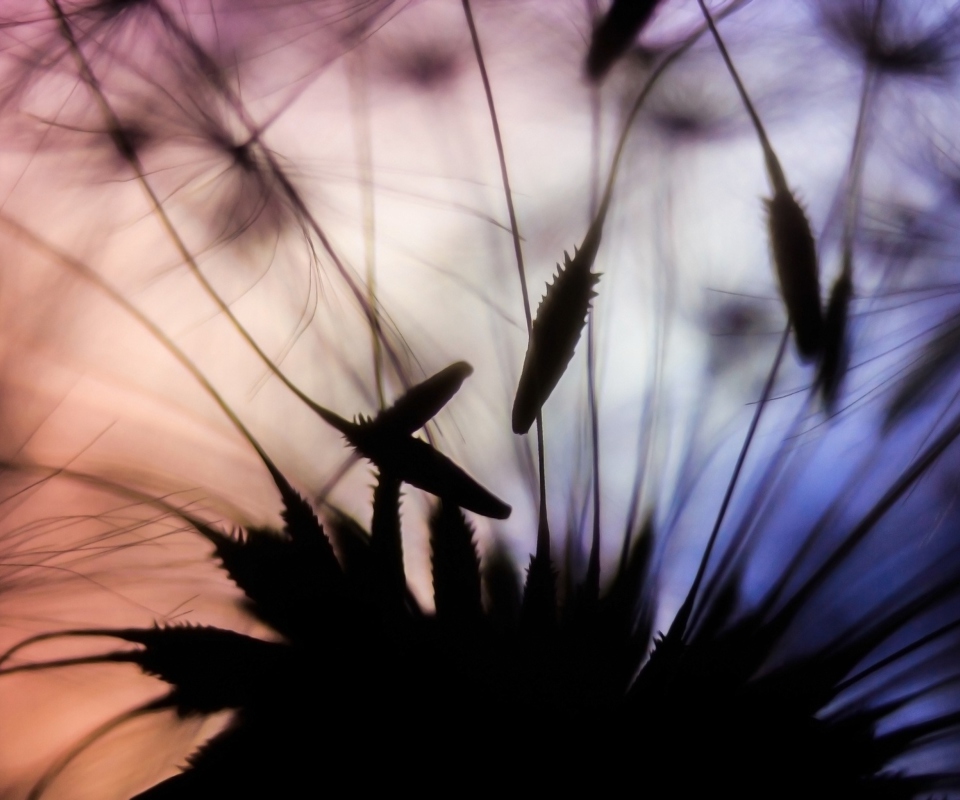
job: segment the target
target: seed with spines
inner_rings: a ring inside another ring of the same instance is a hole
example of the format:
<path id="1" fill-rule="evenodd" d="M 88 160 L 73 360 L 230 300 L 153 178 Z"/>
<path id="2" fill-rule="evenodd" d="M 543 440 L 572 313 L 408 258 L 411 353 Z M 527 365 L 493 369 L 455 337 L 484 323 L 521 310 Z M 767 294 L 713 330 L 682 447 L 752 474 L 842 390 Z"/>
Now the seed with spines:
<path id="1" fill-rule="evenodd" d="M 586 71 L 589 78 L 594 81 L 600 81 L 618 59 L 624 55 L 637 36 L 650 19 L 660 0 L 614 0 L 606 14 L 594 28 L 586 61 Z"/>
<path id="2" fill-rule="evenodd" d="M 773 258 L 784 303 L 794 330 L 798 353 L 804 361 L 812 361 L 820 352 L 823 341 L 823 317 L 821 309 L 819 278 L 815 243 L 805 212 L 786 186 L 778 186 L 772 199 L 766 201 Z"/>
<path id="3" fill-rule="evenodd" d="M 608 194 L 584 238 L 581 248 L 575 251 L 573 259 L 564 251 L 564 265 L 560 266 L 553 282 L 548 285 L 534 320 L 512 412 L 512 425 L 514 433 L 523 434 L 529 430 L 541 408 L 555 388 L 572 358 L 586 320 L 592 299 L 598 294 L 593 290 L 601 276 L 591 271 L 599 246 L 609 199 Z"/>

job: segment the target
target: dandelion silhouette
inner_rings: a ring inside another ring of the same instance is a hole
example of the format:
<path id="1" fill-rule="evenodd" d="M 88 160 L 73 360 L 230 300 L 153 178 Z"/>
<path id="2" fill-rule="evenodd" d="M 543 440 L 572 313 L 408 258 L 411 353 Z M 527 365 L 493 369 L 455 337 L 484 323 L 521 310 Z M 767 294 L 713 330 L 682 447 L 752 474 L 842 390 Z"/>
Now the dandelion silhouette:
<path id="1" fill-rule="evenodd" d="M 187 3 L 50 1 L 3 9 L 0 120 L 12 156 L 3 173 L 3 429 L 0 549 L 0 797 L 172 798 L 294 796 L 325 791 L 648 793 L 657 796 L 924 798 L 960 796 L 960 550 L 958 546 L 955 261 L 955 4 L 884 0 L 607 3 Z M 680 65 L 703 72 L 696 98 L 723 92 L 744 107 L 742 127 L 673 134 L 646 102 L 660 88 L 688 115 L 697 110 L 670 75 Z M 702 336 L 689 264 L 727 329 Z M 750 133 L 758 137 L 772 197 L 758 210 L 764 177 Z M 535 312 L 528 294 L 543 278 L 547 289 Z"/>

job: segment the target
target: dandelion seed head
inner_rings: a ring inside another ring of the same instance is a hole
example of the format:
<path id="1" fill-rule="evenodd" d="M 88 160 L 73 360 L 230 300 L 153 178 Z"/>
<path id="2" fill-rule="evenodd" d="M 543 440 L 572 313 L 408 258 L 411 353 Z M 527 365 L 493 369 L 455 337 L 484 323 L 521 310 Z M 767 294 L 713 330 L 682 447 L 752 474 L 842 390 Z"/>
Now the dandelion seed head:
<path id="1" fill-rule="evenodd" d="M 955 35 L 957 20 L 957 9 L 954 3 L 930 2 L 916 4 L 879 0 L 854 0 L 850 2 L 818 4 L 821 17 L 828 30 L 842 45 L 880 71 L 891 75 L 918 79 L 946 77 L 952 70 L 957 57 Z"/>

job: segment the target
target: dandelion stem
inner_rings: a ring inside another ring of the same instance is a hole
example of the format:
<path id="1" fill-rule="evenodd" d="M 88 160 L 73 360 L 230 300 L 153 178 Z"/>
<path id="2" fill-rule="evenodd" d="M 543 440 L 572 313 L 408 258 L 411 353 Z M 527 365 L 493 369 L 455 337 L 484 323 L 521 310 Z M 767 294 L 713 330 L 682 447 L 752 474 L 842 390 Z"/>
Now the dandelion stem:
<path id="1" fill-rule="evenodd" d="M 376 297 L 376 222 L 374 201 L 372 143 L 367 86 L 367 71 L 365 49 L 361 45 L 350 57 L 348 67 L 350 83 L 355 138 L 360 172 L 363 235 L 369 324 L 372 342 L 373 369 L 378 403 L 380 410 L 386 407 L 383 376 L 382 334 Z"/>
<path id="2" fill-rule="evenodd" d="M 763 125 L 743 85 L 738 73 L 722 40 L 716 27 L 714 20 L 706 6 L 704 0 L 698 0 L 701 9 L 714 39 L 754 126 L 761 144 L 770 181 L 775 192 L 788 192 L 786 180 L 778 159 L 768 138 Z"/>
<path id="3" fill-rule="evenodd" d="M 184 263 L 235 330 L 271 372 L 301 401 L 330 424 L 334 415 L 311 399 L 284 374 L 262 349 L 241 323 L 205 276 L 171 220 L 162 202 L 150 184 L 136 151 L 122 127 L 99 82 L 82 52 L 58 0 L 47 0 L 58 22 L 61 32 L 77 64 L 82 79 L 90 89 L 113 134 L 113 140 L 120 154 L 133 170 L 154 212 Z M 307 210 L 303 202 L 277 164 L 268 149 L 264 148 L 265 155 L 285 193 L 310 226 L 353 290 L 372 325 L 379 324 L 365 304 L 358 288 L 350 281 L 345 269 L 322 230 Z M 255 445 L 262 458 L 266 456 L 259 445 Z M 397 363 L 398 372 L 403 380 L 403 372 Z M 267 462 L 272 474 L 276 468 Z"/>
<path id="4" fill-rule="evenodd" d="M 622 156 L 634 122 L 653 88 L 666 70 L 695 44 L 708 29 L 706 23 L 692 33 L 681 43 L 660 60 L 650 74 L 627 115 L 613 155 L 601 206 L 601 212 L 609 201 Z M 737 10 L 749 0 L 734 0 L 718 13 L 718 18 L 722 19 Z"/>
<path id="5" fill-rule="evenodd" d="M 591 307 L 587 323 L 587 367 L 588 399 L 591 439 L 593 504 L 593 523 L 585 589 L 588 598 L 593 602 L 599 596 L 601 517 L 601 492 L 599 426 L 598 409 L 596 393 L 596 370 L 595 311 Z M 591 219 L 595 218 L 598 212 L 597 203 L 597 189 L 599 172 L 600 116 L 600 94 L 598 86 L 591 89 L 591 137 L 592 141 L 590 171 L 590 211 Z"/>
<path id="6" fill-rule="evenodd" d="M 599 595 L 601 510 L 601 484 L 599 442 L 599 424 L 596 391 L 596 378 L 594 324 L 594 313 L 591 311 L 588 321 L 587 362 L 588 380 L 588 400 L 590 419 L 593 486 L 593 516 L 592 535 L 586 579 L 586 590 L 589 598 L 594 599 Z"/>
<path id="7" fill-rule="evenodd" d="M 145 171 L 135 150 L 90 66 L 82 52 L 58 0 L 48 0 L 60 26 L 61 33 L 76 61 L 81 77 L 89 88 L 112 133 L 117 150 L 134 171 L 137 179 L 148 199 L 152 210 L 183 261 L 208 295 L 265 365 L 300 399 L 312 407 L 315 405 L 303 392 L 290 381 L 264 352 L 235 316 L 229 307 L 206 278 L 166 211 L 162 202 L 147 179 Z"/>
<path id="8" fill-rule="evenodd" d="M 707 29 L 704 25 L 660 61 L 648 78 L 627 115 L 617 142 L 600 204 L 598 209 L 595 189 L 591 189 L 591 211 L 595 226 L 603 220 L 609 207 L 621 159 L 634 122 L 651 90 L 668 67 L 694 44 Z M 594 583 L 599 586 L 600 493 L 598 417 L 595 394 L 594 335 L 594 319 L 592 309 L 588 321 L 588 385 L 593 457 L 594 497 L 593 538 L 587 575 L 588 591 Z M 625 564 L 631 540 L 633 523 L 639 502 L 639 488 L 632 502 L 622 544 L 621 565 Z M 593 130 L 595 138 L 599 138 L 598 89 L 591 93 L 593 113 Z M 724 16 L 734 11 L 742 2 L 733 2 L 722 11 Z M 598 152 L 600 148 L 594 147 L 594 153 Z"/>
<path id="9" fill-rule="evenodd" d="M 841 543 L 784 605 L 776 614 L 777 625 L 782 629 L 796 616 L 817 587 L 823 584 L 826 580 L 853 551 L 874 527 L 960 436 L 960 415 L 956 415 L 950 424 L 897 479 L 891 486 L 845 537 Z"/>
<path id="10" fill-rule="evenodd" d="M 865 73 L 859 106 L 853 146 L 851 150 L 848 172 L 846 197 L 844 207 L 844 220 L 842 250 L 842 273 L 849 278 L 852 270 L 854 241 L 858 224 L 860 201 L 860 191 L 866 151 L 866 121 L 869 114 L 874 87 L 876 83 L 876 71 L 869 66 Z M 875 27 L 879 21 L 879 11 L 883 4 L 878 3 L 874 23 Z"/>
<path id="11" fill-rule="evenodd" d="M 489 78 L 469 0 L 462 0 L 463 7 L 488 106 L 498 157 L 502 182 L 508 211 L 517 264 L 528 337 L 532 337 L 533 325 L 522 250 L 521 238 L 512 195 L 501 133 Z M 538 559 L 549 559 L 550 539 L 546 502 L 544 439 L 542 414 L 539 410 L 536 418 L 539 483 L 539 506 L 536 554 Z"/>
<path id="12" fill-rule="evenodd" d="M 721 527 L 762 413 L 771 394 L 783 358 L 790 333 L 789 324 L 781 336 L 778 349 L 755 410 L 743 444 L 741 448 L 712 530 L 698 568 L 694 581 L 674 624 L 677 628 L 677 632 L 682 636 L 685 632 L 701 584 Z"/>
<path id="13" fill-rule="evenodd" d="M 290 490 L 289 484 L 256 439 L 202 372 L 172 340 L 150 319 L 88 265 L 59 250 L 32 231 L 5 213 L 0 212 L 0 222 L 27 240 L 35 247 L 45 252 L 80 275 L 103 292 L 122 308 L 149 332 L 191 375 L 220 408 L 240 434 L 253 448 L 270 473 L 281 492 Z"/>
<path id="14" fill-rule="evenodd" d="M 380 342 L 404 388 L 409 388 L 411 383 L 396 351 L 384 334 L 379 313 L 375 306 L 370 306 L 363 292 L 332 245 L 323 229 L 281 167 L 272 151 L 262 143 L 262 134 L 276 118 L 269 119 L 266 123 L 259 125 L 252 120 L 237 93 L 224 81 L 217 79 L 217 66 L 189 32 L 182 27 L 162 4 L 152 3 L 152 7 L 168 30 L 186 46 L 202 71 L 208 75 L 228 103 L 249 136 L 249 141 L 259 145 L 266 164 L 298 216 L 315 235 L 354 297 L 372 329 L 376 329 L 380 337 Z"/>

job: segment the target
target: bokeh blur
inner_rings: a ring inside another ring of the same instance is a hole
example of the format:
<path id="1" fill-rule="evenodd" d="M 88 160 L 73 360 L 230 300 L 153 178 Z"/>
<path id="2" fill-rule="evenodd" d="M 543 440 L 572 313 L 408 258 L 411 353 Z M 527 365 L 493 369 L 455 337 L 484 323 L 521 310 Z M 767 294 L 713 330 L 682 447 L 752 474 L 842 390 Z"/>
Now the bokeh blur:
<path id="1" fill-rule="evenodd" d="M 538 500 L 535 437 L 512 434 L 509 415 L 528 340 L 521 286 L 488 104 L 462 2 L 367 0 L 2 0 L 0 15 L 0 652 L 35 634 L 70 629 L 200 622 L 275 637 L 241 610 L 238 591 L 217 569 L 204 542 L 168 509 L 185 509 L 226 529 L 278 523 L 279 497 L 255 451 L 211 395 L 215 392 L 322 517 L 332 508 L 369 522 L 372 470 L 270 370 L 266 358 L 308 397 L 346 418 L 374 414 L 410 386 L 455 361 L 467 360 L 475 372 L 427 430 L 434 444 L 514 507 L 507 522 L 474 519 L 481 555 L 500 543 L 524 566 L 535 544 Z M 594 503 L 587 350 L 594 347 L 604 575 L 620 553 L 624 532 L 649 515 L 656 523 L 660 628 L 667 626 L 690 585 L 787 321 L 770 255 L 765 206 L 770 191 L 756 134 L 695 0 L 665 0 L 601 82 L 588 81 L 583 67 L 592 30 L 609 5 L 595 0 L 472 0 L 472 10 L 500 126 L 533 312 L 564 253 L 580 245 L 596 210 L 621 133 L 627 132 L 597 261 L 598 295 L 572 364 L 543 408 L 548 506 L 557 562 L 590 537 Z M 848 258 L 854 287 L 839 387 L 826 402 L 812 366 L 787 345 L 717 551 L 742 568 L 743 601 L 810 574 L 956 422 L 960 153 L 957 136 L 960 6 L 947 0 L 730 0 L 711 4 L 721 33 L 816 238 L 824 303 Z M 176 772 L 193 748 L 224 722 L 157 714 L 109 723 L 164 689 L 131 666 L 94 664 L 0 676 L 0 798 L 21 800 L 53 769 L 43 798 L 121 800 Z M 796 648 L 828 641 L 934 564 L 942 581 L 958 574 L 955 454 L 950 441 L 894 501 L 894 514 L 841 564 L 796 631 Z M 430 554 L 424 530 L 433 498 L 409 487 L 403 500 L 404 558 L 415 597 L 430 608 Z M 16 663 L 104 652 L 103 641 L 56 639 L 17 652 Z M 947 655 L 936 672 L 954 679 L 901 714 L 957 705 L 957 659 Z M 957 770 L 957 758 L 932 747 L 919 760 Z M 911 625 L 941 624 L 940 607 Z M 635 117 L 629 113 L 652 77 L 649 93 Z"/>

